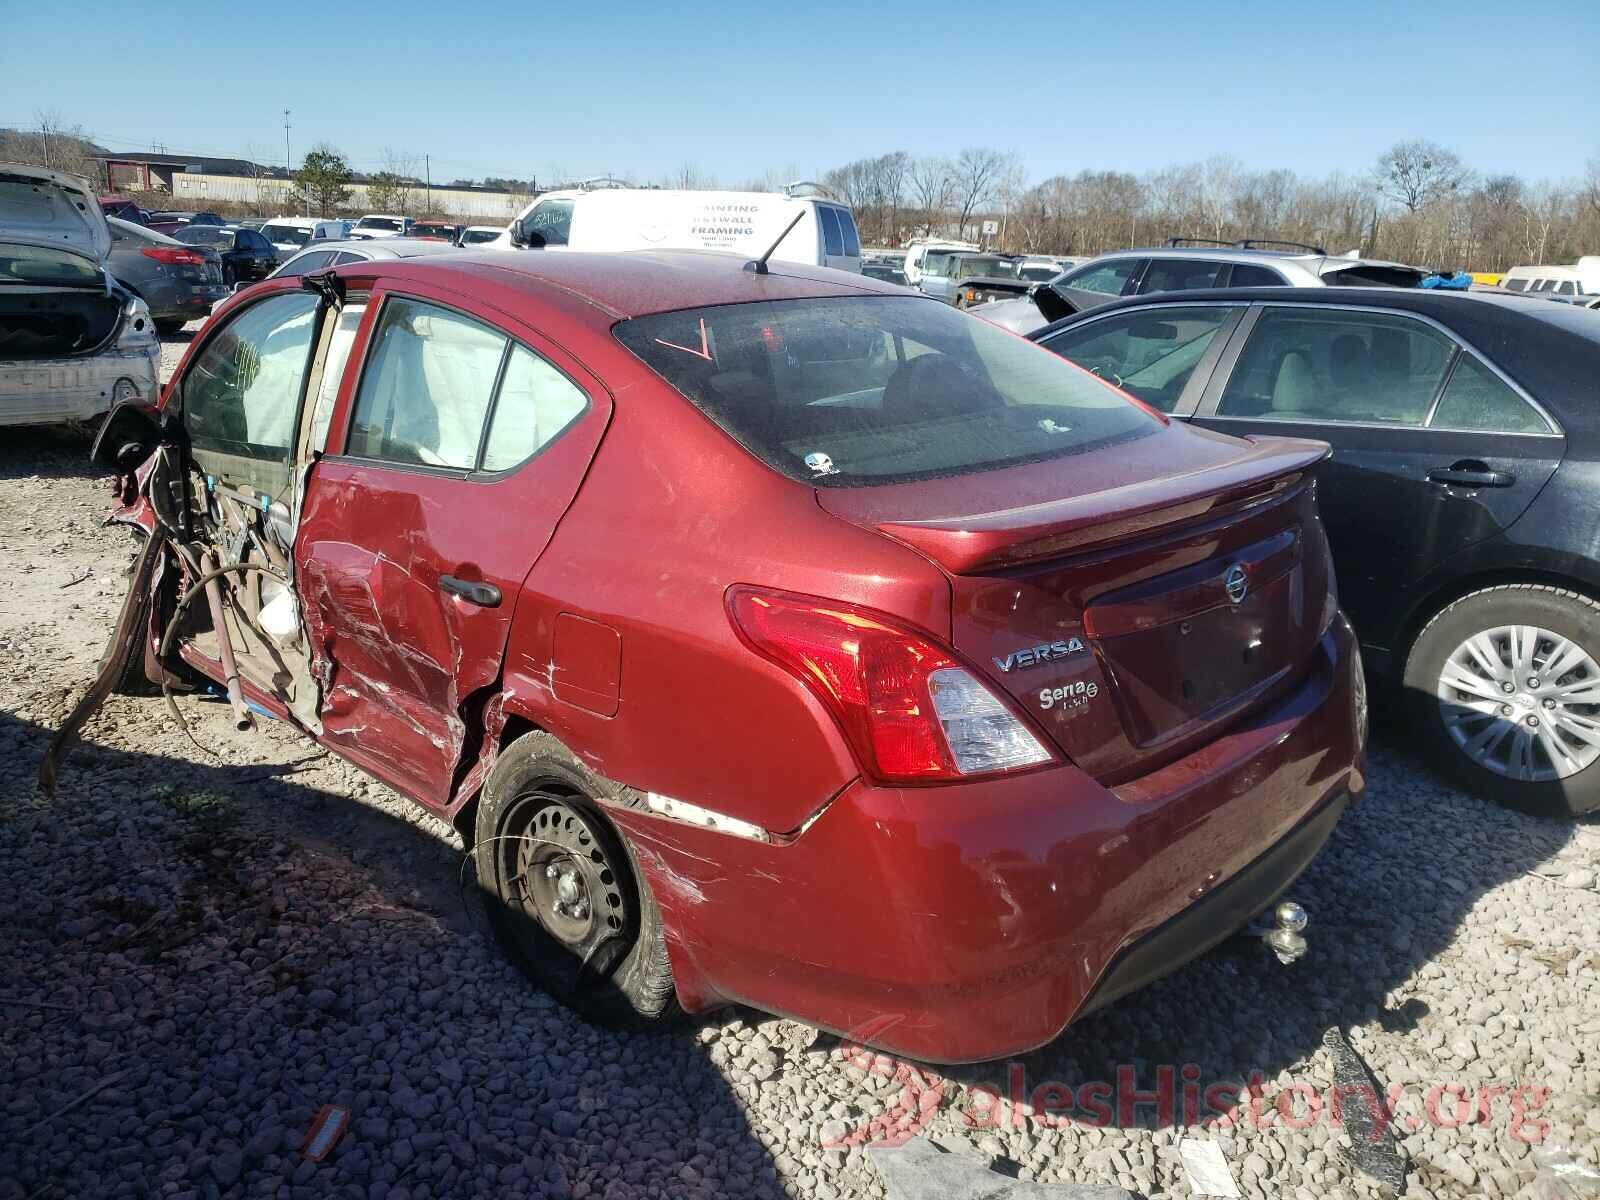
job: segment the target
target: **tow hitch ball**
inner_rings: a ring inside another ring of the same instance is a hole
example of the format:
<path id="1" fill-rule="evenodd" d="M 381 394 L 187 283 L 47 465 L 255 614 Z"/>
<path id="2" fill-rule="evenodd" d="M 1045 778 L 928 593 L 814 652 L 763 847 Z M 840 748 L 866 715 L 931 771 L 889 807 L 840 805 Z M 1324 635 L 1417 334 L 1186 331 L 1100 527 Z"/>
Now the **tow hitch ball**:
<path id="1" fill-rule="evenodd" d="M 1277 904 L 1271 914 L 1273 925 L 1252 925 L 1251 932 L 1259 936 L 1273 952 L 1281 963 L 1287 965 L 1296 961 L 1306 953 L 1309 944 L 1302 934 L 1308 923 L 1308 914 L 1299 904 L 1289 900 L 1284 900 Z"/>

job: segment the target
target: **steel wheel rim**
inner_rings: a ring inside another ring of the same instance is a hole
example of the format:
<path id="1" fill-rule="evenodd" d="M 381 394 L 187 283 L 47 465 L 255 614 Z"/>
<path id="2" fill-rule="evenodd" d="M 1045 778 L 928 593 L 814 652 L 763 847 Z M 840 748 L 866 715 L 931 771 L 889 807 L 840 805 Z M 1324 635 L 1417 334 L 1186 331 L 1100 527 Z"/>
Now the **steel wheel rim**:
<path id="1" fill-rule="evenodd" d="M 628 934 L 632 920 L 621 865 L 612 861 L 611 843 L 567 791 L 547 787 L 523 796 L 511 815 L 502 861 L 522 913 L 536 923 L 558 946 L 576 958 L 579 971 L 601 969 Z"/>
<path id="2" fill-rule="evenodd" d="M 1547 782 L 1572 777 L 1600 758 L 1600 663 L 1577 642 L 1543 627 L 1519 624 L 1487 628 L 1466 639 L 1446 658 L 1435 689 L 1444 726 L 1458 748 L 1477 765 L 1500 776 L 1520 782 Z"/>

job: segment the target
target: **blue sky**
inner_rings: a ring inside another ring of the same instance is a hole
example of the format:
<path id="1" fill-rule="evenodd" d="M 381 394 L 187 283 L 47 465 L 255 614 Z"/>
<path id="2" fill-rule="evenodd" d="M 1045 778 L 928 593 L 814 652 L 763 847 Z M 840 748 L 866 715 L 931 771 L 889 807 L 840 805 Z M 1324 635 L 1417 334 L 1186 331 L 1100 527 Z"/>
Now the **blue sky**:
<path id="1" fill-rule="evenodd" d="M 283 108 L 289 108 L 295 161 L 314 141 L 333 143 L 360 169 L 379 169 L 386 148 L 432 158 L 433 178 L 621 174 L 652 180 L 688 164 L 730 186 L 767 171 L 809 175 L 856 157 L 897 149 L 947 154 L 976 143 L 1019 153 L 1030 180 L 1089 167 L 1140 171 L 1226 152 L 1252 168 L 1287 167 L 1306 175 L 1365 170 L 1392 141 L 1417 135 L 1443 142 L 1479 170 L 1563 180 L 1600 155 L 1600 95 L 1594 64 L 1600 41 L 1600 0 L 1284 3 L 1065 0 L 970 3 L 645 3 L 274 3 L 44 6 L 0 0 L 8 47 L 0 80 L 0 124 L 27 124 L 41 111 L 56 113 L 114 149 L 165 148 L 283 161 Z M 1506 67 L 1525 64 L 1523 82 L 1503 82 Z"/>

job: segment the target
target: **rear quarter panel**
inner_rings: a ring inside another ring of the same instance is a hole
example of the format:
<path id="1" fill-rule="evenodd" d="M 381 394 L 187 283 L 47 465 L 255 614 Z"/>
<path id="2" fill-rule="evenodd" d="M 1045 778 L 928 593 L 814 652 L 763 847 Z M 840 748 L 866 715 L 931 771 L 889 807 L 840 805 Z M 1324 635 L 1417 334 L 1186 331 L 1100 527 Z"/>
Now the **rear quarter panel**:
<path id="1" fill-rule="evenodd" d="M 853 757 L 829 714 L 802 683 L 745 647 L 733 631 L 724 604 L 728 586 L 748 582 L 876 606 L 946 637 L 950 626 L 949 587 L 943 575 L 919 554 L 822 512 L 811 489 L 762 465 L 618 346 L 586 358 L 616 396 L 614 418 L 578 496 L 524 586 L 505 662 L 506 709 L 553 731 L 600 774 L 641 790 L 673 796 L 782 833 L 796 829 L 859 773 Z M 614 716 L 563 698 L 555 633 L 561 614 L 573 614 L 617 631 L 621 648 Z"/>

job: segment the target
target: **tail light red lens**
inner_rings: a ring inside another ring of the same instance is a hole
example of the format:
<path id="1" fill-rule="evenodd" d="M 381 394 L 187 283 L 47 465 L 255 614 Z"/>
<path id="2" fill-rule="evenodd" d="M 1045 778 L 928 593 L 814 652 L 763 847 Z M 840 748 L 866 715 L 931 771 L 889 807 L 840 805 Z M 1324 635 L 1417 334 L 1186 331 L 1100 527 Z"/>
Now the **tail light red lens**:
<path id="1" fill-rule="evenodd" d="M 1052 761 L 1054 757 L 1021 719 L 947 651 L 921 633 L 871 609 L 812 596 L 741 586 L 729 590 L 728 605 L 734 626 L 750 647 L 803 680 L 831 711 L 868 774 L 884 782 L 921 783 L 957 780 L 1029 767 Z"/>
<path id="2" fill-rule="evenodd" d="M 174 247 L 157 246 L 141 248 L 142 255 L 167 265 L 204 265 L 205 261 L 203 254 L 193 250 Z"/>

